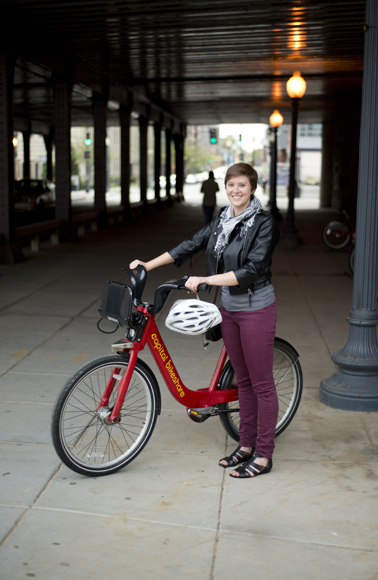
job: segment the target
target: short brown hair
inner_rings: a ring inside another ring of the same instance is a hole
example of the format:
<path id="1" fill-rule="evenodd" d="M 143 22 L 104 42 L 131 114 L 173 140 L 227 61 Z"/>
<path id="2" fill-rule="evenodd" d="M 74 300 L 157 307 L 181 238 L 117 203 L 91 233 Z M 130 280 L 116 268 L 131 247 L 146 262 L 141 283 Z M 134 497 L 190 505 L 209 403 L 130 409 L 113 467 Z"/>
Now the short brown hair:
<path id="1" fill-rule="evenodd" d="M 225 182 L 224 180 L 225 186 L 229 180 L 233 178 L 241 175 L 245 175 L 249 180 L 251 187 L 252 191 L 255 191 L 257 187 L 258 175 L 255 169 L 250 165 L 246 163 L 241 162 L 233 165 L 229 167 L 225 176 Z"/>

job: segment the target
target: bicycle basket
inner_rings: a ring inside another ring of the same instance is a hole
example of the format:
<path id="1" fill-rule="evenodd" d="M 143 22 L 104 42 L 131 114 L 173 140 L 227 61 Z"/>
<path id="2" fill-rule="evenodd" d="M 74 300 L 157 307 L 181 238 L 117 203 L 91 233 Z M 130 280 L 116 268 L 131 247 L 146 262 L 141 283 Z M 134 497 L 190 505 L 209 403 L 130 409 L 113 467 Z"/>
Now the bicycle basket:
<path id="1" fill-rule="evenodd" d="M 102 317 L 122 326 L 128 326 L 127 322 L 131 314 L 132 304 L 132 291 L 130 287 L 121 283 L 109 281 L 105 284 L 102 296 L 101 303 L 99 310 Z"/>

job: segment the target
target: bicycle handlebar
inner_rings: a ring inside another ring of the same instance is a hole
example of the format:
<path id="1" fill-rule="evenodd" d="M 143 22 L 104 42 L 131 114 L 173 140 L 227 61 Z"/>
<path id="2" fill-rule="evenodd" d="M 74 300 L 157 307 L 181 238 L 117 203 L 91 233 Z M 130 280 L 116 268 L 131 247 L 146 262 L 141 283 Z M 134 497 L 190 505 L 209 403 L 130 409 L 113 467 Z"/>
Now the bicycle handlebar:
<path id="1" fill-rule="evenodd" d="M 166 282 L 160 285 L 155 291 L 154 304 L 147 307 L 147 309 L 150 314 L 156 314 L 161 311 L 164 306 L 169 294 L 170 290 L 187 290 L 188 292 L 195 293 L 185 287 L 185 283 L 189 277 L 185 276 L 179 280 Z M 130 278 L 133 296 L 133 303 L 136 306 L 142 303 L 142 296 L 145 286 L 147 278 L 147 270 L 140 264 L 134 269 L 123 268 Z M 198 286 L 198 291 L 206 291 L 208 287 L 207 283 L 203 283 Z"/>
<path id="2" fill-rule="evenodd" d="M 159 286 L 155 291 L 154 304 L 148 307 L 148 312 L 151 314 L 156 314 L 162 310 L 168 297 L 169 292 L 172 290 L 186 290 L 187 292 L 194 293 L 194 292 L 186 287 L 185 284 L 189 276 L 185 276 L 181 279 L 176 281 L 169 281 Z M 209 288 L 207 284 L 204 283 L 199 285 L 197 291 L 205 291 Z"/>

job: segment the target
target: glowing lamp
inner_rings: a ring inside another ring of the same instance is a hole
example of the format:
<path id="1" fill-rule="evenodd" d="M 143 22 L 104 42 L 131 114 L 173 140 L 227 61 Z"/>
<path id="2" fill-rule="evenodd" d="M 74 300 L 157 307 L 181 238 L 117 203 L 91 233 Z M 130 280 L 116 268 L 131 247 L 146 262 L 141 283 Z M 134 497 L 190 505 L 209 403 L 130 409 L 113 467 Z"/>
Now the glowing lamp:
<path id="1" fill-rule="evenodd" d="M 295 71 L 292 76 L 287 82 L 286 86 L 287 92 L 290 98 L 294 99 L 295 98 L 299 99 L 303 97 L 306 91 L 306 81 L 302 77 L 299 71 Z"/>
<path id="2" fill-rule="evenodd" d="M 283 117 L 279 112 L 277 109 L 273 111 L 273 112 L 269 119 L 270 124 L 273 128 L 277 128 L 281 126 L 283 122 Z"/>
<path id="3" fill-rule="evenodd" d="M 18 141 L 17 137 L 13 137 L 12 142 L 14 148 L 17 147 L 18 143 Z"/>

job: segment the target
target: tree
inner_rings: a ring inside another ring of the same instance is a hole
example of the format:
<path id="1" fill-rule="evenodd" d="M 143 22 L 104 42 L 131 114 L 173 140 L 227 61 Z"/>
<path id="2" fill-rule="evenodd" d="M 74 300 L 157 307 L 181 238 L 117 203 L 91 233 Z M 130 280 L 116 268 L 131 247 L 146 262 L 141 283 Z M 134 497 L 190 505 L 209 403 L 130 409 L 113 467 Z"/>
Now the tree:
<path id="1" fill-rule="evenodd" d="M 213 148 L 213 146 L 205 147 L 197 143 L 189 143 L 185 142 L 185 149 L 184 153 L 185 159 L 185 168 L 187 174 L 191 174 L 200 173 L 211 168 L 214 163 L 217 165 L 222 162 L 222 157 L 218 152 L 218 148 Z"/>

